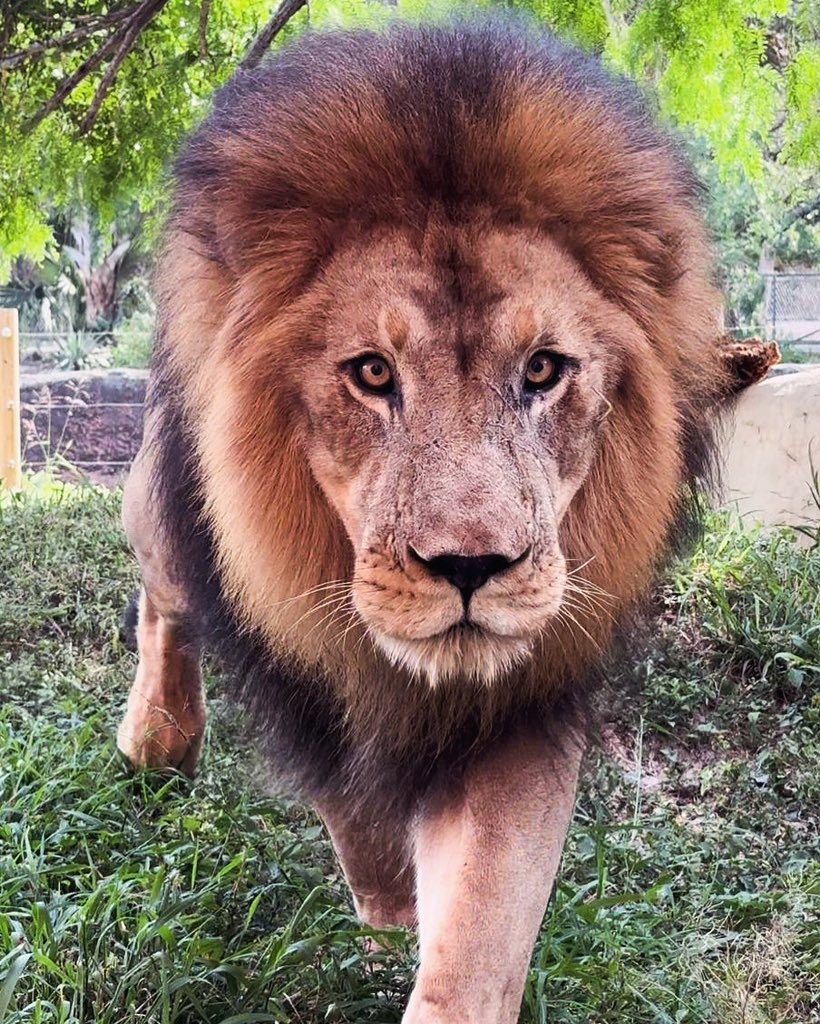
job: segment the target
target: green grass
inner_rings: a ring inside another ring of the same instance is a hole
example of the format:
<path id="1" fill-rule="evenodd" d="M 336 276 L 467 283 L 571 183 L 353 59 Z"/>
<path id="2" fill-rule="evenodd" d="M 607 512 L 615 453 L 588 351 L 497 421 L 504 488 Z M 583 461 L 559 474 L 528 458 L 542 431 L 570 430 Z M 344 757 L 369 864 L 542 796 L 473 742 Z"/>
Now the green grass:
<path id="1" fill-rule="evenodd" d="M 46 487 L 0 505 L 0 1024 L 68 1022 L 231 1024 L 256 1021 L 398 1022 L 413 977 L 413 941 L 396 932 L 391 954 L 368 952 L 326 838 L 310 812 L 265 795 L 264 774 L 241 740 L 241 726 L 212 681 L 211 719 L 201 771 L 195 781 L 126 773 L 112 742 L 135 663 L 118 636 L 121 608 L 136 582 L 136 571 L 119 530 L 117 494 Z M 761 539 L 716 519 L 703 550 L 670 573 L 659 601 L 659 622 L 646 658 L 616 680 L 601 748 L 591 754 L 556 893 L 536 951 L 521 1018 L 523 1022 L 757 1024 L 820 1021 L 820 549 L 799 548 L 788 533 Z"/>
<path id="2" fill-rule="evenodd" d="M 820 352 L 815 350 L 807 352 L 788 342 L 784 342 L 780 344 L 781 356 L 782 363 L 816 363 L 820 362 Z"/>

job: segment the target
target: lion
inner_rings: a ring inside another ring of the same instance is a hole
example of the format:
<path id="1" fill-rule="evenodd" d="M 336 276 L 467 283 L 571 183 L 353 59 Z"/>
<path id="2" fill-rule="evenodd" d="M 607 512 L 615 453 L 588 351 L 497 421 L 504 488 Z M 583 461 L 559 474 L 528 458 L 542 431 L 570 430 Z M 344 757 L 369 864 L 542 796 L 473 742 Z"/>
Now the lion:
<path id="1" fill-rule="evenodd" d="M 205 649 L 220 656 L 276 776 L 316 809 L 328 829 L 361 919 L 376 928 L 401 924 L 419 931 L 420 965 L 404 1024 L 506 1024 L 517 1020 L 529 961 L 561 857 L 587 736 L 590 702 L 601 666 L 677 539 L 686 534 L 712 463 L 716 417 L 729 388 L 720 346 L 720 307 L 696 181 L 673 141 L 653 124 L 638 93 L 591 58 L 520 22 L 480 21 L 307 34 L 227 84 L 176 164 L 174 200 L 157 270 L 158 329 L 142 448 L 125 488 L 123 520 L 142 572 L 137 629 L 139 665 L 117 741 L 134 765 L 195 770 L 206 718 L 199 658 Z"/>

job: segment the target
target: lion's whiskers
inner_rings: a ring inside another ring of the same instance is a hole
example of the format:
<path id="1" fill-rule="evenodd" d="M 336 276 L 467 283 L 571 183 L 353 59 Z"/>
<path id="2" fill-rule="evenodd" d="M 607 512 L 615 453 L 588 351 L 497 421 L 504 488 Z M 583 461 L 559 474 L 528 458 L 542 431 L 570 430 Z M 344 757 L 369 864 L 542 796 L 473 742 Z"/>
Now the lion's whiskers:
<path id="1" fill-rule="evenodd" d="M 367 639 L 371 640 L 371 644 L 375 646 L 375 638 L 371 628 L 368 623 L 364 623 L 365 627 L 359 639 L 353 649 L 352 653 L 354 657 L 356 656 Z"/>
<path id="2" fill-rule="evenodd" d="M 574 613 L 574 610 L 581 611 L 576 605 L 574 609 L 571 605 L 564 603 L 560 608 L 554 620 L 557 625 L 563 620 L 568 619 L 590 642 L 598 653 L 604 653 L 601 644 L 596 639 L 577 618 Z"/>
<path id="3" fill-rule="evenodd" d="M 594 614 L 596 618 L 605 617 L 614 623 L 615 619 L 612 609 L 614 598 L 604 592 L 597 593 L 586 588 L 574 585 L 566 586 L 563 603 L 580 611 L 586 611 Z"/>
<path id="4" fill-rule="evenodd" d="M 326 608 L 331 607 L 333 612 L 340 607 L 349 599 L 350 595 L 351 587 L 347 586 L 342 593 L 336 593 L 313 605 L 304 612 L 299 617 L 294 623 L 289 626 L 287 631 L 291 633 L 296 630 L 301 623 L 312 614 L 319 612 Z M 305 635 L 306 638 L 315 629 L 315 625 Z M 325 621 L 324 616 L 321 621 Z"/>
<path id="5" fill-rule="evenodd" d="M 335 604 L 313 625 L 309 628 L 302 638 L 304 640 L 333 621 L 343 609 L 348 596 L 345 597 L 337 600 Z"/>
<path id="6" fill-rule="evenodd" d="M 303 600 L 320 593 L 329 592 L 333 590 L 341 590 L 351 585 L 353 581 L 345 579 L 338 579 L 340 580 L 326 581 L 308 589 L 303 592 L 273 603 L 269 608 L 274 609 L 283 608 L 298 601 Z"/>
<path id="7" fill-rule="evenodd" d="M 343 647 L 351 630 L 357 625 L 360 620 L 359 614 L 354 605 L 349 612 L 345 625 L 340 628 L 339 632 L 329 639 L 329 644 L 338 644 Z"/>

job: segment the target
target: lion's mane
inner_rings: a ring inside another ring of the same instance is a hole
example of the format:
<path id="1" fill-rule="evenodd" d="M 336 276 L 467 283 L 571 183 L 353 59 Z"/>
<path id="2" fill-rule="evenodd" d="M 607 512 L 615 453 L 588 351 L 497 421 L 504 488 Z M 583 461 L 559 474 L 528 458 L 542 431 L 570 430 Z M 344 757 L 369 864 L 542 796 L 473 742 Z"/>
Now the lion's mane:
<path id="1" fill-rule="evenodd" d="M 594 661 L 583 635 L 568 630 L 540 674 L 467 693 L 457 687 L 410 686 L 396 669 L 374 673 L 372 659 L 350 669 L 344 684 L 255 618 L 242 581 L 266 573 L 273 598 L 350 572 L 350 552 L 343 531 L 312 479 L 289 427 L 292 396 L 278 393 L 269 337 L 291 354 L 313 327 L 303 298 L 316 274 L 352 231 L 385 224 L 418 230 L 432 216 L 456 221 L 479 209 L 499 224 L 533 226 L 561 242 L 600 292 L 641 326 L 673 384 L 677 450 L 654 450 L 645 397 L 654 381 L 627 377 L 614 401 L 606 442 L 562 526 L 562 547 L 572 557 L 595 560 L 595 583 L 618 596 L 618 618 L 626 615 L 692 512 L 692 496 L 708 472 L 715 408 L 722 385 L 716 347 L 717 307 L 694 179 L 670 140 L 653 126 L 634 88 L 605 74 L 596 61 L 520 24 L 487 20 L 439 27 L 394 27 L 386 31 L 307 35 L 254 71 L 240 73 L 218 95 L 212 111 L 177 163 L 175 199 L 157 279 L 160 324 L 149 402 L 160 426 L 153 489 L 176 572 L 190 598 L 190 629 L 226 660 L 277 767 L 309 798 L 340 790 L 385 809 L 400 791 L 410 800 L 440 772 L 451 772 L 480 751 L 488 738 L 525 720 L 563 734 L 584 710 Z M 673 500 L 656 490 L 671 474 L 675 481 Z M 267 364 L 257 355 L 261 331 L 267 332 Z"/>

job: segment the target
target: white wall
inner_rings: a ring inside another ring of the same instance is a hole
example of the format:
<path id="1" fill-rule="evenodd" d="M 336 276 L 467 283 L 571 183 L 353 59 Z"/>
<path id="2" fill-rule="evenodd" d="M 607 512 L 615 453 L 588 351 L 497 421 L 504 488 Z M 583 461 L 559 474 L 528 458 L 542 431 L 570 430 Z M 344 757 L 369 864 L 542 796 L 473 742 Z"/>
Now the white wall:
<path id="1" fill-rule="evenodd" d="M 730 424 L 724 449 L 724 504 L 737 508 L 744 517 L 766 525 L 820 523 L 820 512 L 813 501 L 809 485 L 811 478 L 810 452 L 815 467 L 820 473 L 820 366 L 811 366 L 793 373 L 771 376 L 743 393 L 735 408 L 733 430 Z"/>

